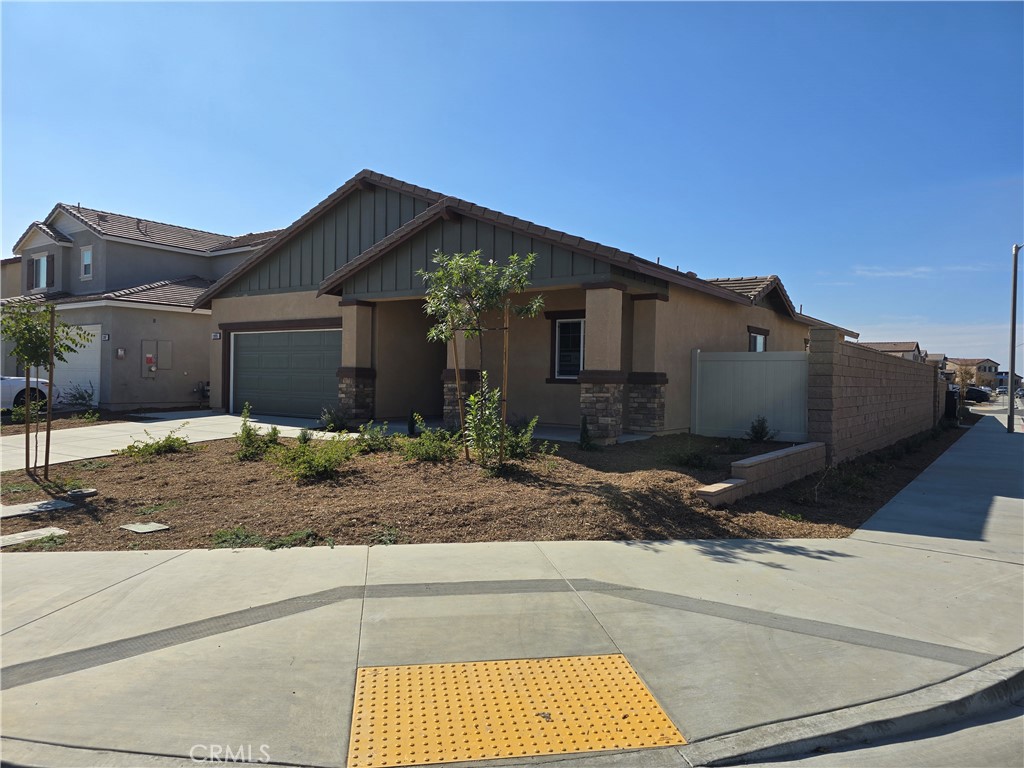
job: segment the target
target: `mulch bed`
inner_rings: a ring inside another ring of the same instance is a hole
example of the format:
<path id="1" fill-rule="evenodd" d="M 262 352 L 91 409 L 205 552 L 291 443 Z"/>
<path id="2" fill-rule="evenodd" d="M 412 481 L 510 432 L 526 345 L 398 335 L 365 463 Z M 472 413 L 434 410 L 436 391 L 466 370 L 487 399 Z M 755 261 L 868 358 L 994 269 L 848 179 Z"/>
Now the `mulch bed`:
<path id="1" fill-rule="evenodd" d="M 51 430 L 59 430 L 86 427 L 99 423 L 115 423 L 130 420 L 124 413 L 104 410 L 94 410 L 93 413 L 98 413 L 98 418 L 91 420 L 85 419 L 81 413 L 62 412 L 53 414 L 51 425 Z M 11 423 L 5 418 L 0 423 L 0 436 L 24 434 L 24 423 Z M 45 438 L 45 412 L 39 426 L 40 442 Z M 31 428 L 34 441 L 36 424 L 32 423 Z"/>
<path id="2" fill-rule="evenodd" d="M 548 540 L 644 540 L 741 538 L 834 538 L 847 536 L 934 460 L 967 430 L 943 431 L 907 454 L 889 449 L 765 494 L 745 499 L 725 510 L 712 509 L 694 495 L 699 486 L 728 478 L 729 463 L 743 455 L 724 453 L 738 444 L 698 437 L 668 436 L 586 452 L 571 444 L 560 444 L 558 453 L 519 463 L 502 476 L 490 476 L 463 460 L 440 464 L 407 461 L 395 454 L 365 454 L 346 463 L 337 479 L 313 484 L 298 484 L 272 462 L 239 462 L 234 439 L 201 444 L 191 451 L 144 461 L 118 456 L 59 465 L 51 469 L 51 481 L 98 488 L 92 504 L 71 510 L 3 520 L 4 535 L 54 525 L 70 531 L 56 551 L 209 548 L 217 532 L 241 527 L 265 540 L 311 530 L 302 543 L 359 544 Z M 0 496 L 5 505 L 45 499 L 49 495 L 23 471 L 3 472 Z M 694 449 L 712 456 L 716 466 L 695 471 L 676 465 L 675 456 Z M 118 528 L 128 522 L 160 522 L 171 530 L 139 535 Z M 781 447 L 744 445 L 747 455 Z"/>

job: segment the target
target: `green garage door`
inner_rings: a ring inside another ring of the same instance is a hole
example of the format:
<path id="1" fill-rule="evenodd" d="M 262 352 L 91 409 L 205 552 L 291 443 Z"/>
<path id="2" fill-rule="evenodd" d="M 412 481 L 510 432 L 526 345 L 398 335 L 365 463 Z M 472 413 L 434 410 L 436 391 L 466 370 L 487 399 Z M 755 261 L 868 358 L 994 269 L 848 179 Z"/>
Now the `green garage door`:
<path id="1" fill-rule="evenodd" d="M 338 388 L 337 369 L 340 364 L 342 337 L 341 330 L 313 330 L 307 331 L 255 333 L 238 333 L 233 336 L 234 347 L 232 409 L 237 414 L 248 401 L 253 414 L 282 415 L 317 419 L 323 406 L 338 406 Z"/>

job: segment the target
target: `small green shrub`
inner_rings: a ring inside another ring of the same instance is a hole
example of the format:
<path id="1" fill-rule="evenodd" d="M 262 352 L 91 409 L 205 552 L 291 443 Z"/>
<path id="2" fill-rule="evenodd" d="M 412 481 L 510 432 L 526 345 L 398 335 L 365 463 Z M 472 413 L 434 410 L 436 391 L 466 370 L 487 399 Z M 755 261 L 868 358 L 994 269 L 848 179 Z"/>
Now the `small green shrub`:
<path id="1" fill-rule="evenodd" d="M 314 440 L 304 444 L 298 443 L 292 446 L 280 446 L 273 453 L 274 460 L 287 471 L 290 476 L 299 481 L 309 482 L 329 479 L 335 476 L 341 465 L 355 456 L 359 452 L 354 440 L 339 436 L 335 436 L 327 440 Z"/>
<path id="2" fill-rule="evenodd" d="M 99 421 L 100 417 L 100 413 L 91 409 L 81 414 L 75 414 L 72 418 L 90 423 L 95 423 Z"/>
<path id="3" fill-rule="evenodd" d="M 485 468 L 492 469 L 498 467 L 501 432 L 501 394 L 500 389 L 489 387 L 487 371 L 481 371 L 480 389 L 467 397 L 465 417 L 466 436 L 479 464 Z"/>
<path id="4" fill-rule="evenodd" d="M 59 480 L 43 481 L 39 486 L 46 492 L 53 495 L 63 494 L 73 490 L 77 490 L 85 487 L 84 483 L 76 477 Z"/>
<path id="5" fill-rule="evenodd" d="M 672 463 L 681 466 L 696 469 L 712 469 L 717 465 L 711 456 L 696 450 L 689 450 L 673 454 L 669 458 Z"/>
<path id="6" fill-rule="evenodd" d="M 752 421 L 750 428 L 746 433 L 747 439 L 754 443 L 761 443 L 773 440 L 779 431 L 769 429 L 767 417 L 760 415 Z"/>
<path id="7" fill-rule="evenodd" d="M 453 434 L 444 428 L 433 429 L 427 428 L 421 416 L 415 413 L 415 423 L 420 435 L 416 438 L 403 440 L 400 445 L 402 456 L 407 460 L 436 462 L 453 461 L 458 455 L 460 441 L 457 433 Z"/>
<path id="8" fill-rule="evenodd" d="M 418 424 L 417 419 L 418 414 L 415 414 L 413 410 L 410 410 L 407 423 L 407 433 L 409 437 L 417 437 Z"/>
<path id="9" fill-rule="evenodd" d="M 212 536 L 213 548 L 239 548 L 264 546 L 267 540 L 264 536 L 243 526 L 238 526 L 232 529 L 224 529 L 216 531 Z"/>
<path id="10" fill-rule="evenodd" d="M 39 422 L 45 412 L 45 401 L 31 401 L 28 406 L 30 410 L 29 417 L 31 423 Z M 8 411 L 11 424 L 24 424 L 25 420 L 25 405 L 14 406 Z"/>
<path id="11" fill-rule="evenodd" d="M 804 519 L 800 513 L 789 513 L 784 510 L 779 510 L 778 516 L 784 519 L 796 522 L 800 522 Z"/>
<path id="12" fill-rule="evenodd" d="M 189 422 L 185 422 L 181 426 L 170 431 L 166 436 L 159 438 L 152 436 L 148 430 L 144 430 L 147 437 L 146 441 L 136 440 L 130 445 L 122 449 L 114 449 L 113 453 L 139 459 L 146 459 L 165 454 L 184 452 L 193 449 L 186 438 L 176 434 Z"/>
<path id="13" fill-rule="evenodd" d="M 323 426 L 324 431 L 333 432 L 347 432 L 346 419 L 337 406 L 328 406 L 321 409 L 320 421 Z"/>
<path id="14" fill-rule="evenodd" d="M 273 425 L 266 434 L 262 433 L 260 428 L 253 425 L 250 421 L 250 405 L 247 401 L 243 407 L 241 414 L 242 420 L 239 431 L 234 436 L 238 445 L 236 456 L 240 461 L 261 461 L 271 447 L 279 444 L 279 429 Z"/>
<path id="15" fill-rule="evenodd" d="M 88 387 L 77 384 L 73 384 L 62 393 L 60 398 L 61 404 L 73 410 L 89 409 L 93 405 L 95 397 L 95 391 L 94 386 L 90 380 Z"/>
<path id="16" fill-rule="evenodd" d="M 298 434 L 297 440 L 300 445 L 305 445 L 309 444 L 312 439 L 312 432 L 307 428 L 301 428 Z"/>
<path id="17" fill-rule="evenodd" d="M 388 423 L 386 422 L 379 426 L 373 426 L 373 420 L 367 423 L 359 426 L 358 435 L 354 440 L 359 452 L 364 453 L 377 453 L 390 452 L 394 447 L 394 437 L 388 433 Z"/>
<path id="18" fill-rule="evenodd" d="M 518 429 L 511 426 L 506 428 L 505 447 L 505 459 L 524 459 L 534 455 L 535 449 L 532 438 L 533 433 L 539 418 L 535 417 L 524 426 Z M 545 441 L 545 452 L 551 452 L 551 446 Z"/>

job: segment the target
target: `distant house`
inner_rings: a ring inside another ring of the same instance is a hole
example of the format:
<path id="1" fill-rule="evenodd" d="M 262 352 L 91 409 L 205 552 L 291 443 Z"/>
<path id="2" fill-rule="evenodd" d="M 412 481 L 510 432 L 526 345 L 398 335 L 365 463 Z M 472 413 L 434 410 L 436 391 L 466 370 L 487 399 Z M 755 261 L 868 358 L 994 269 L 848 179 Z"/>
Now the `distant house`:
<path id="1" fill-rule="evenodd" d="M 916 341 L 898 341 L 896 342 L 858 342 L 862 345 L 883 353 L 909 360 L 917 362 L 923 362 L 925 357 Z"/>
<path id="2" fill-rule="evenodd" d="M 1002 386 L 1006 388 L 1009 376 L 1007 371 L 997 371 L 995 375 L 996 386 Z M 1013 389 L 1020 387 L 1022 382 L 1022 378 L 1020 374 L 1014 374 L 1014 380 Z"/>
<path id="3" fill-rule="evenodd" d="M 510 340 L 508 408 L 521 416 L 538 416 L 542 423 L 577 427 L 586 415 L 592 437 L 613 440 L 623 431 L 676 432 L 691 426 L 691 352 L 697 348 L 706 352 L 804 352 L 811 329 L 829 325 L 798 313 L 777 276 L 709 281 L 611 247 L 364 169 L 308 211 L 201 296 L 195 307 L 213 311 L 214 329 L 222 334 L 211 350 L 211 405 L 235 413 L 248 401 L 256 412 L 315 417 L 324 405 L 339 407 L 348 419 L 405 419 L 411 411 L 451 421 L 457 413 L 456 364 L 464 387 L 478 378 L 480 370 L 501 371 L 500 347 L 490 342 L 482 357 L 476 343 L 458 344 L 458 354 L 426 339 L 432 321 L 424 313 L 424 284 L 420 271 L 433 269 L 433 253 L 482 251 L 485 258 L 505 261 L 511 253 L 536 253 L 529 290 L 544 292 L 544 313 L 537 318 L 516 320 Z"/>
<path id="4" fill-rule="evenodd" d="M 95 338 L 66 364 L 59 365 L 55 378 L 58 389 L 66 393 L 72 386 L 92 391 L 95 405 L 111 409 L 182 406 L 200 403 L 209 379 L 210 312 L 192 312 L 192 304 L 201 293 L 277 233 L 269 232 L 233 237 L 59 202 L 43 220 L 31 223 L 14 246 L 14 257 L 2 260 L 3 303 L 54 303 L 62 319 L 92 332 Z M 4 348 L 2 362 L 4 375 L 21 373 Z"/>
<path id="5" fill-rule="evenodd" d="M 954 381 L 958 371 L 963 368 L 967 368 L 973 370 L 973 383 L 979 386 L 996 386 L 996 377 L 999 367 L 999 363 L 988 358 L 947 358 L 947 370 L 952 372 Z"/>

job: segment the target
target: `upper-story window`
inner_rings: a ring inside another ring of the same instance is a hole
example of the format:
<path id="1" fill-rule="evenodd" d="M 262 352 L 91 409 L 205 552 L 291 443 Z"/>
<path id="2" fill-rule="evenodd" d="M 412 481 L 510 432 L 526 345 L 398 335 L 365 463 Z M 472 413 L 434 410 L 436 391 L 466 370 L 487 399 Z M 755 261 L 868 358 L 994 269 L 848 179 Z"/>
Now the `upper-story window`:
<path id="1" fill-rule="evenodd" d="M 93 276 L 93 251 L 92 246 L 86 246 L 81 248 L 81 280 L 91 280 Z"/>
<path id="2" fill-rule="evenodd" d="M 748 326 L 748 351 L 753 352 L 765 352 L 767 345 L 767 338 L 769 334 L 769 330 L 752 326 Z"/>
<path id="3" fill-rule="evenodd" d="M 39 255 L 30 257 L 27 272 L 27 289 L 31 290 L 53 286 L 53 254 L 41 254 Z"/>

